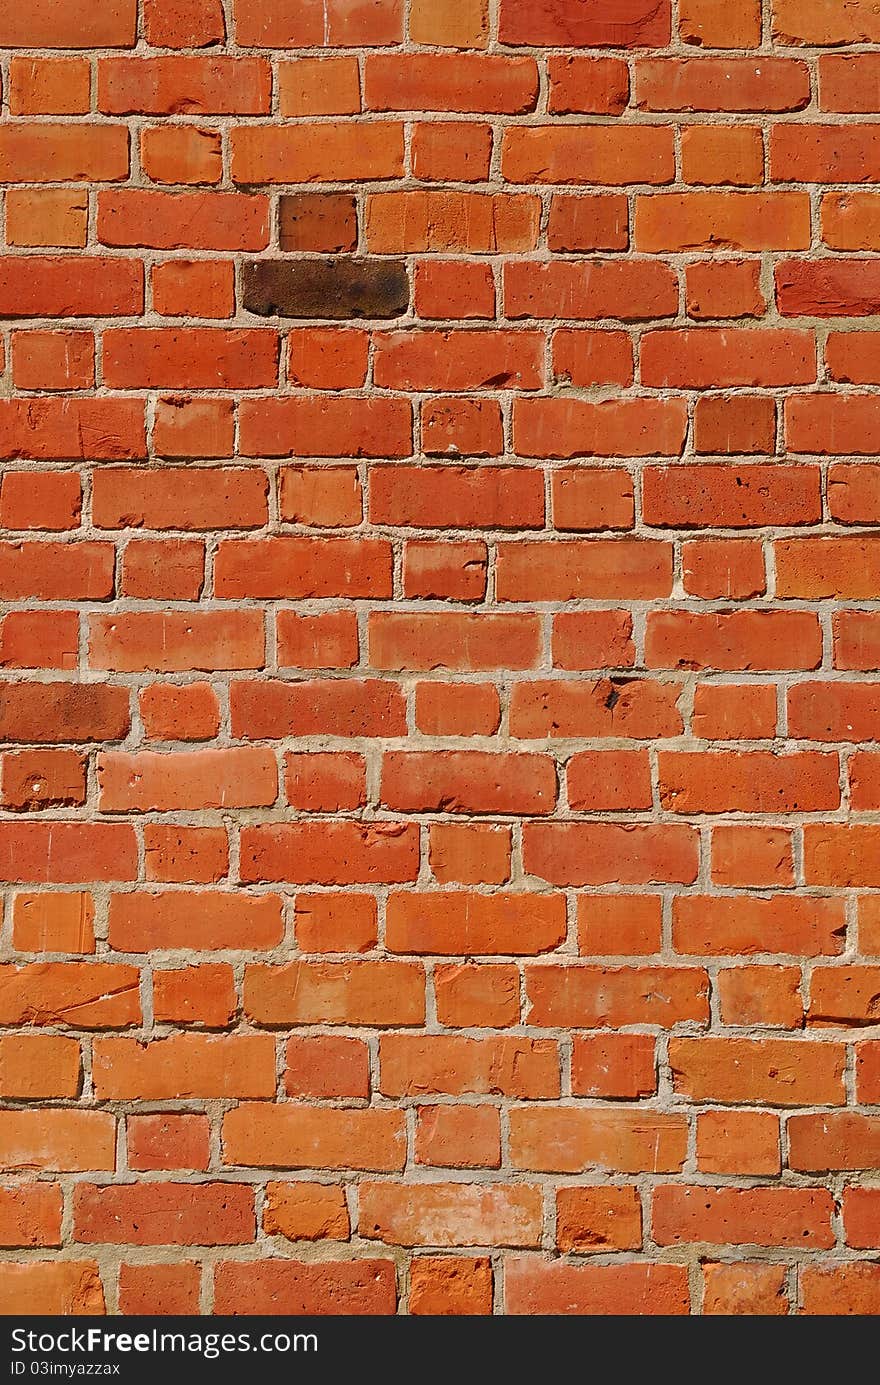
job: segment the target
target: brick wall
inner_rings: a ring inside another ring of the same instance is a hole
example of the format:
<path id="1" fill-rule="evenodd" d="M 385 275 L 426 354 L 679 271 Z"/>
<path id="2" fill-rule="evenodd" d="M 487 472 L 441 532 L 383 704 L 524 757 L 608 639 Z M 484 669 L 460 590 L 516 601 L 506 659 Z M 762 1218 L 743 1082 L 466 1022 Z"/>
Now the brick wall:
<path id="1" fill-rule="evenodd" d="M 0 968 L 0 1306 L 7 1312 L 877 1313 L 880 1309 L 880 539 L 880 258 L 880 12 L 870 0 L 403 0 L 30 0 L 1 9 L 4 214 L 0 525 L 3 934 Z"/>

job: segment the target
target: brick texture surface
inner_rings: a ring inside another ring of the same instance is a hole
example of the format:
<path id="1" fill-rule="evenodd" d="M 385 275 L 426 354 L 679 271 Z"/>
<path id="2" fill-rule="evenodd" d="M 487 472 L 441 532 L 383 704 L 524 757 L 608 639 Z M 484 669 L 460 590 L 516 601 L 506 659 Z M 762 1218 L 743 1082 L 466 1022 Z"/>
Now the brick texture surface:
<path id="1" fill-rule="evenodd" d="M 875 0 L 37 0 L 1 6 L 3 249 L 0 258 L 0 882 L 0 1311 L 9 1313 L 876 1314 L 880 1309 L 880 16 Z"/>

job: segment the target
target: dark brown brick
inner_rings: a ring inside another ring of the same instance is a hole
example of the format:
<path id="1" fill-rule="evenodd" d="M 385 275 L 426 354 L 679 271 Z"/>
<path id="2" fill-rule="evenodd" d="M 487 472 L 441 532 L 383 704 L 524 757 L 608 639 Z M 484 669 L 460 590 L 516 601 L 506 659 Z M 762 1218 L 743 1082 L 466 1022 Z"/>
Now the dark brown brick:
<path id="1" fill-rule="evenodd" d="M 294 318 L 349 319 L 356 318 L 394 318 L 406 312 L 409 302 L 409 287 L 404 262 L 384 259 L 312 258 L 296 260 L 261 260 L 246 262 L 243 269 L 243 305 L 248 311 L 264 316 L 276 315 Z"/>
<path id="2" fill-rule="evenodd" d="M 281 250 L 288 251 L 338 253 L 354 251 L 357 246 L 358 232 L 356 200 L 352 195 L 332 193 L 300 193 L 281 196 L 279 200 L 279 229 Z"/>

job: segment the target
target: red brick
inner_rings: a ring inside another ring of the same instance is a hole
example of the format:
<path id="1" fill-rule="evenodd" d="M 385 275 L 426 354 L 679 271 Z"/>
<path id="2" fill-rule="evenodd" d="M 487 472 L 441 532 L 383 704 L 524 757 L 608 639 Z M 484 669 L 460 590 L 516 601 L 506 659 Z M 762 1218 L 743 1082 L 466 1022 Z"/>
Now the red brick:
<path id="1" fill-rule="evenodd" d="M 763 396 L 734 395 L 729 397 L 703 396 L 697 400 L 695 412 L 695 448 L 698 453 L 739 454 L 745 455 L 771 453 L 775 450 L 776 424 L 776 410 L 774 401 Z"/>
<path id="2" fill-rule="evenodd" d="M 107 114 L 196 115 L 205 113 L 252 115 L 269 113 L 272 71 L 264 58 L 213 56 L 181 56 L 101 58 L 98 63 L 98 109 Z"/>
<path id="3" fill-rule="evenodd" d="M 421 965 L 359 960 L 351 962 L 298 961 L 282 966 L 255 964 L 245 968 L 244 1010 L 253 1023 L 263 1026 L 285 1026 L 299 1024 L 342 1024 L 353 1026 L 419 1025 L 425 1021 L 424 974 Z"/>
<path id="4" fill-rule="evenodd" d="M 481 540 L 455 542 L 424 540 L 413 540 L 405 542 L 403 582 L 406 597 L 468 601 L 480 600 L 485 596 L 488 564 L 486 543 Z"/>
<path id="5" fill-rule="evenodd" d="M 423 670 L 446 669 L 476 672 L 502 668 L 531 668 L 538 662 L 540 631 L 534 615 L 479 614 L 451 612 L 440 613 L 385 612 L 372 615 L 369 620 L 369 656 L 373 667 L 392 670 Z"/>
<path id="6" fill-rule="evenodd" d="M 393 811 L 405 812 L 482 813 L 513 815 L 542 815 L 552 812 L 557 798 L 556 767 L 549 758 L 535 755 L 498 755 L 476 751 L 455 752 L 389 752 L 383 758 L 380 792 L 380 803 Z"/>
<path id="7" fill-rule="evenodd" d="M 838 126 L 836 124 L 778 123 L 769 134 L 770 178 L 784 182 L 810 181 L 820 183 L 855 182 L 877 182 L 880 178 L 878 130 L 874 124 Z"/>
<path id="8" fill-rule="evenodd" d="M 713 882 L 723 886 L 759 886 L 790 885 L 794 883 L 792 836 L 791 831 L 781 828 L 739 825 L 715 827 L 712 832 L 711 857 L 711 871 Z"/>
<path id="9" fill-rule="evenodd" d="M 144 309 L 143 267 L 129 258 L 104 256 L 80 257 L 24 255 L 4 258 L 0 263 L 0 308 L 6 316 L 15 318 L 42 317 L 125 316 L 139 313 Z"/>
<path id="10" fill-rule="evenodd" d="M 556 382 L 585 387 L 615 384 L 625 386 L 633 383 L 633 355 L 631 343 L 623 332 L 560 330 L 553 335 L 553 369 Z"/>
<path id="11" fill-rule="evenodd" d="M 267 1184 L 263 1223 L 265 1231 L 273 1235 L 282 1235 L 291 1240 L 348 1240 L 350 1233 L 350 1221 L 343 1188 L 312 1183 L 275 1183 Z"/>
<path id="12" fill-rule="evenodd" d="M 59 531 L 79 527 L 81 507 L 81 486 L 79 476 L 73 472 L 39 472 L 6 470 L 0 485 L 0 521 L 5 529 L 38 529 Z"/>
<path id="13" fill-rule="evenodd" d="M 223 1122 L 223 1163 L 257 1166 L 264 1162 L 268 1167 L 310 1168 L 316 1163 L 325 1168 L 347 1168 L 380 1171 L 398 1171 L 403 1168 L 406 1152 L 403 1112 L 385 1108 L 355 1109 L 309 1107 L 299 1104 L 276 1105 L 266 1103 L 258 1105 L 241 1104 L 226 1113 Z"/>
<path id="14" fill-rule="evenodd" d="M 418 1108 L 415 1154 L 417 1163 L 435 1166 L 458 1168 L 499 1168 L 501 1159 L 500 1115 L 497 1108 L 488 1105 L 455 1107 L 436 1105 Z"/>
<path id="15" fill-rule="evenodd" d="M 357 114 L 361 108 L 360 76 L 356 55 L 336 57 L 301 58 L 279 64 L 279 92 L 281 114 L 287 116 L 304 116 L 338 114 Z"/>
<path id="16" fill-rule="evenodd" d="M 413 174 L 422 181 L 459 182 L 481 181 L 488 178 L 493 142 L 493 134 L 491 126 L 475 122 L 444 121 L 416 124 L 413 129 L 412 144 Z"/>
<path id="17" fill-rule="evenodd" d="M 234 8 L 234 31 L 237 44 L 246 47 L 277 47 L 328 46 L 332 47 L 381 46 L 401 42 L 403 35 L 402 7 L 399 0 L 380 0 L 366 8 L 358 6 L 353 8 L 343 0 L 328 0 L 326 7 L 321 0 L 277 0 L 269 7 L 260 0 L 236 0 Z"/>
<path id="18" fill-rule="evenodd" d="M 154 1016 L 158 1021 L 174 1024 L 203 1026 L 207 1028 L 223 1028 L 232 1022 L 237 1008 L 237 996 L 231 967 L 227 964 L 206 964 L 193 967 L 184 967 L 177 970 L 159 970 L 154 973 L 153 984 Z"/>
<path id="19" fill-rule="evenodd" d="M 686 44 L 710 48 L 751 48 L 760 46 L 762 21 L 760 0 L 734 0 L 721 8 L 715 0 L 680 0 L 679 23 L 681 38 Z"/>
<path id="20" fill-rule="evenodd" d="M 326 821 L 318 823 L 300 823 L 247 827 L 241 832 L 242 879 L 248 882 L 267 881 L 288 881 L 298 884 L 352 884 L 397 883 L 414 880 L 418 872 L 418 830 L 415 825 L 383 821 L 373 824 L 344 821 Z"/>
<path id="21" fill-rule="evenodd" d="M 502 0 L 500 19 L 500 36 L 502 43 L 513 44 L 587 47 L 622 46 L 661 46 L 670 40 L 670 6 L 665 0 L 625 0 L 611 12 L 585 8 L 575 0 L 562 0 L 559 4 L 535 6 L 527 0 Z"/>
<path id="22" fill-rule="evenodd" d="M 615 1034 L 576 1036 L 572 1052 L 572 1090 L 575 1095 L 606 1098 L 637 1099 L 651 1095 L 656 1091 L 655 1044 L 652 1036 L 640 1034 Z"/>
<path id="23" fill-rule="evenodd" d="M 222 0 L 145 0 L 144 15 L 145 35 L 150 46 L 161 48 L 199 48 L 222 42 L 226 35 Z"/>
<path id="24" fill-rule="evenodd" d="M 629 216 L 627 198 L 621 194 L 603 195 L 576 195 L 552 194 L 548 227 L 548 248 L 553 251 L 626 250 L 629 242 L 628 220 Z"/>
<path id="25" fill-rule="evenodd" d="M 129 131 L 123 126 L 103 122 L 69 123 L 49 121 L 30 125 L 10 121 L 0 133 L 0 175 L 6 183 L 58 182 L 79 181 L 100 183 L 125 180 L 130 174 Z"/>
<path id="26" fill-rule="evenodd" d="M 529 528 L 542 526 L 544 518 L 544 479 L 540 470 L 530 467 L 495 468 L 482 465 L 474 467 L 375 465 L 370 468 L 369 495 L 370 518 L 375 524 L 427 528 Z"/>
<path id="27" fill-rule="evenodd" d="M 457 1246 L 463 1245 L 538 1246 L 541 1234 L 541 1196 L 539 1188 L 529 1185 L 441 1183 L 406 1186 L 388 1182 L 378 1183 L 363 1182 L 359 1188 L 359 1227 L 361 1236 L 394 1245 L 422 1245 Z"/>
<path id="28" fill-rule="evenodd" d="M 210 1126 L 204 1115 L 166 1113 L 158 1115 L 135 1115 L 127 1118 L 126 1129 L 129 1166 L 135 1170 L 178 1169 L 207 1170 L 209 1163 Z"/>
<path id="29" fill-rule="evenodd" d="M 74 1194 L 74 1237 L 81 1243 L 129 1243 L 145 1245 L 221 1245 L 245 1243 L 253 1239 L 255 1228 L 253 1190 L 242 1184 L 220 1183 L 189 1184 L 155 1183 L 136 1185 L 101 1186 L 79 1183 Z"/>
<path id="30" fill-rule="evenodd" d="M 514 405 L 514 441 L 517 452 L 526 457 L 551 457 L 606 456 L 637 457 L 653 455 L 679 456 L 685 444 L 686 417 L 682 400 L 638 398 L 594 402 L 560 396 L 536 399 L 516 399 Z"/>
<path id="31" fill-rule="evenodd" d="M 555 469 L 552 478 L 553 514 L 555 527 L 561 530 L 595 530 L 632 528 L 634 520 L 633 478 L 625 471 L 585 468 Z"/>
<path id="32" fill-rule="evenodd" d="M 80 743 L 123 739 L 130 727 L 128 690 L 108 683 L 83 683 L 55 681 L 44 683 L 5 682 L 2 686 L 2 702 L 0 706 L 0 738 L 5 741 L 55 741 Z"/>
<path id="33" fill-rule="evenodd" d="M 215 1312 L 236 1314 L 246 1302 L 255 1312 L 285 1316 L 300 1314 L 393 1315 L 396 1311 L 396 1283 L 394 1261 L 360 1258 L 347 1261 L 302 1262 L 288 1259 L 220 1262 L 215 1272 Z"/>
<path id="34" fill-rule="evenodd" d="M 198 951 L 237 948 L 246 945 L 253 949 L 272 948 L 280 941 L 283 932 L 281 900 L 277 895 L 250 896 L 242 893 L 228 894 L 218 891 L 154 891 L 116 894 L 111 896 L 109 910 L 109 936 L 114 947 L 125 952 L 147 952 L 155 950 L 190 949 Z"/>
<path id="35" fill-rule="evenodd" d="M 405 726 L 404 703 L 400 689 L 393 682 L 376 679 L 316 679 L 295 683 L 273 682 L 234 682 L 231 689 L 232 728 L 235 735 L 261 739 L 287 734 L 289 726 L 296 724 L 301 734 L 379 737 L 386 734 L 402 734 Z"/>
<path id="36" fill-rule="evenodd" d="M 698 186 L 752 187 L 763 182 L 764 147 L 761 129 L 752 126 L 694 125 L 682 127 L 682 165 L 684 182 Z M 686 279 L 690 296 L 692 281 L 702 279 L 704 292 L 711 296 L 708 282 L 732 278 L 742 282 L 742 271 L 752 269 L 751 283 L 746 273 L 746 284 L 741 291 L 744 297 L 763 306 L 754 266 L 731 261 L 688 265 L 686 269 Z M 709 313 L 704 309 L 698 316 L 743 316 L 739 311 Z"/>
<path id="37" fill-rule="evenodd" d="M 60 1188 L 51 1184 L 35 1182 L 0 1191 L 0 1243 L 5 1247 L 59 1246 L 61 1242 L 61 1214 L 62 1208 Z"/>
<path id="38" fill-rule="evenodd" d="M 367 894 L 341 893 L 331 894 L 297 895 L 295 900 L 294 923 L 296 935 L 301 950 L 305 952 L 356 952 L 369 951 L 375 945 L 377 936 L 377 912 L 375 899 Z"/>
<path id="39" fill-rule="evenodd" d="M 534 110 L 538 93 L 538 70 L 534 59 L 526 57 L 390 53 L 368 55 L 365 62 L 364 103 L 366 109 L 380 111 L 443 111 L 519 114 Z"/>
<path id="40" fill-rule="evenodd" d="M 661 931 L 661 899 L 651 895 L 615 894 L 611 895 L 586 895 L 579 897 L 577 909 L 578 948 L 581 955 L 642 955 L 659 951 Z"/>
<path id="41" fill-rule="evenodd" d="M 496 401 L 484 399 L 450 399 L 426 400 L 421 407 L 422 442 L 425 452 L 432 455 L 497 456 L 504 450 L 500 408 Z"/>
<path id="42" fill-rule="evenodd" d="M 200 1265 L 189 1262 L 150 1264 L 121 1264 L 119 1271 L 119 1310 L 124 1315 L 151 1315 L 176 1316 L 198 1314 L 201 1271 Z"/>
<path id="43" fill-rule="evenodd" d="M 98 194 L 98 241 L 109 246 L 148 246 L 161 249 L 261 250 L 268 244 L 268 201 L 265 197 L 215 192 L 167 192 L 144 189 L 124 189 Z"/>
<path id="44" fill-rule="evenodd" d="M 432 189 L 401 192 L 372 193 L 367 197 L 366 238 L 369 250 L 378 254 L 458 251 L 474 254 L 516 253 L 536 248 L 540 218 L 540 200 L 532 194 L 498 195 L 469 191 Z"/>
<path id="45" fill-rule="evenodd" d="M 510 1257 L 506 1283 L 507 1312 L 516 1315 L 586 1315 L 607 1316 L 682 1315 L 690 1311 L 686 1266 L 648 1262 L 626 1262 L 597 1266 L 551 1261 L 536 1257 Z"/>
<path id="46" fill-rule="evenodd" d="M 261 527 L 268 519 L 266 474 L 258 468 L 206 467 L 121 468 L 107 467 L 95 472 L 92 485 L 92 510 L 95 524 L 102 529 L 137 527 L 158 530 L 169 528 L 189 530 L 242 529 Z"/>
<path id="47" fill-rule="evenodd" d="M 834 1202 L 830 1191 L 779 1187 L 740 1189 L 668 1185 L 656 1189 L 653 1198 L 653 1238 L 660 1246 L 696 1242 L 717 1245 L 756 1245 L 828 1248 L 835 1243 L 831 1225 Z"/>
<path id="48" fill-rule="evenodd" d="M 90 102 L 90 67 L 87 59 L 80 57 L 16 57 L 11 58 L 9 70 L 9 104 L 12 115 L 83 114 L 88 111 Z"/>
<path id="49" fill-rule="evenodd" d="M 468 1028 L 474 1026 L 501 1028 L 517 1023 L 520 1015 L 519 974 L 516 966 L 496 963 L 489 966 L 466 962 L 434 966 L 435 994 L 438 1018 L 443 1025 L 452 1028 Z"/>
<path id="50" fill-rule="evenodd" d="M 635 661 L 635 650 L 632 641 L 632 619 L 629 613 L 623 610 L 559 613 L 553 617 L 552 644 L 554 667 L 571 670 L 585 668 L 598 669 L 631 667 Z"/>
<path id="51" fill-rule="evenodd" d="M 332 398 L 300 396 L 294 398 L 243 400 L 240 406 L 241 432 L 241 450 L 245 456 L 352 456 L 401 457 L 410 456 L 412 443 L 411 405 L 408 400 L 380 397 L 363 399 L 346 397 Z"/>
<path id="52" fill-rule="evenodd" d="M 232 181 L 246 185 L 262 185 L 321 182 L 344 182 L 398 179 L 403 171 L 403 125 L 396 122 L 349 121 L 279 126 L 253 124 L 240 126 L 231 132 Z"/>
<path id="53" fill-rule="evenodd" d="M 26 390 L 73 390 L 93 387 L 95 381 L 94 360 L 94 338 L 91 332 L 70 331 L 60 332 L 14 332 L 12 339 L 12 358 L 13 378 L 16 388 Z M 38 479 L 31 473 L 32 480 Z"/>
<path id="54" fill-rule="evenodd" d="M 545 1104 L 540 1106 L 520 1106 L 512 1109 L 510 1115 L 510 1137 L 511 1159 L 514 1168 L 579 1174 L 592 1166 L 621 1173 L 651 1172 L 678 1172 L 686 1154 L 687 1125 L 682 1115 L 648 1110 L 641 1111 L 618 1107 L 595 1107 L 583 1106 L 553 1107 Z"/>
<path id="55" fill-rule="evenodd" d="M 144 172 L 152 182 L 192 186 L 218 184 L 222 178 L 222 139 L 219 130 L 203 127 L 188 126 L 184 127 L 147 127 L 142 130 L 140 156 Z M 173 283 L 179 277 L 190 284 L 194 295 L 197 281 L 208 278 L 209 266 L 197 266 L 187 274 L 186 265 L 181 263 L 179 276 L 176 266 L 156 266 L 153 273 L 155 306 L 158 312 L 173 313 L 174 308 L 168 299 L 163 300 L 158 294 L 159 284 L 166 293 L 169 281 Z M 231 316 L 231 308 L 227 311 L 219 310 L 206 299 L 202 305 L 183 310 L 196 316 L 213 317 Z M 231 293 L 231 275 L 228 287 L 214 290 L 216 296 Z"/>
<path id="56" fill-rule="evenodd" d="M 79 1095 L 81 1078 L 81 1062 L 80 1047 L 78 1039 L 66 1036 L 24 1033 L 0 1035 L 0 1090 L 4 1099 L 19 1101 L 34 1101 L 56 1098 L 74 1098 Z M 8 998 L 4 996 L 3 1003 L 6 1013 L 3 1023 L 18 1022 L 10 1011 Z M 33 1015 L 33 1022 L 39 1022 L 44 1016 L 38 1013 Z M 31 1016 L 24 1012 L 21 1022 L 28 1022 Z M 0 1211 L 0 1240 L 4 1217 Z M 51 990 L 53 982 L 49 975 L 48 985 Z M 88 1027 L 87 1020 L 82 1027 Z"/>
<path id="57" fill-rule="evenodd" d="M 696 1145 L 698 1167 L 702 1173 L 762 1176 L 778 1174 L 780 1170 L 780 1123 L 776 1113 L 721 1109 L 706 1111 L 698 1115 Z"/>
<path id="58" fill-rule="evenodd" d="M 226 874 L 228 867 L 228 842 L 225 827 L 184 827 L 159 823 L 151 823 L 144 826 L 145 868 L 146 880 L 176 883 L 215 883 Z"/>
<path id="59" fill-rule="evenodd" d="M 764 527 L 772 525 L 790 526 L 818 522 L 821 514 L 821 479 L 816 466 L 755 465 L 743 466 L 689 463 L 686 467 L 666 468 L 647 466 L 643 473 L 643 510 L 646 523 L 661 527 L 691 528 L 708 527 L 715 528 Z"/>
<path id="60" fill-rule="evenodd" d="M 93 1261 L 73 1260 L 63 1261 L 31 1260 L 19 1263 L 9 1261 L 0 1295 L 0 1304 L 6 1314 L 29 1314 L 36 1308 L 45 1313 L 103 1316 L 107 1312 L 104 1291 L 97 1263 Z"/>
<path id="61" fill-rule="evenodd" d="M 667 595 L 671 584 L 671 550 L 666 543 L 632 539 L 590 540 L 559 541 L 549 544 L 538 542 L 501 542 L 498 546 L 497 596 L 500 601 L 529 602 L 561 602 L 578 599 L 641 599 Z"/>
<path id="62" fill-rule="evenodd" d="M 137 0 L 110 0 L 98 10 L 84 12 L 77 0 L 35 0 L 27 16 L 16 10 L 7 11 L 0 25 L 0 43 L 7 47 L 48 47 L 52 48 L 109 47 L 130 47 L 134 45 L 137 21 Z"/>
<path id="63" fill-rule="evenodd" d="M 808 195 L 798 192 L 712 192 L 670 193 L 636 197 L 634 242 L 636 250 L 652 253 L 714 249 L 754 251 L 807 249 L 810 242 L 810 209 Z M 804 131 L 803 124 L 794 129 Z"/>
<path id="64" fill-rule="evenodd" d="M 361 1039 L 323 1035 L 319 1037 L 294 1037 L 287 1040 L 285 1047 L 285 1060 L 284 1087 L 288 1095 L 300 1098 L 324 1099 L 343 1098 L 369 1098 L 371 1083 L 369 1050 Z"/>
<path id="65" fill-rule="evenodd" d="M 809 612 L 765 611 L 724 611 L 715 613 L 653 612 L 649 614 L 646 642 L 646 664 L 653 668 L 702 668 L 729 671 L 758 671 L 782 668 L 812 669 L 821 662 L 821 634 L 817 622 Z"/>
<path id="66" fill-rule="evenodd" d="M 94 928 L 94 902 L 90 894 L 82 892 L 55 892 L 49 893 L 20 893 L 15 896 L 12 909 L 12 939 L 14 948 L 20 952 L 94 953 L 95 949 Z"/>
<path id="67" fill-rule="evenodd" d="M 154 307 L 158 313 L 170 316 L 196 316 L 221 319 L 231 317 L 234 311 L 234 267 L 229 261 L 182 261 L 176 264 L 155 266 L 152 275 L 152 286 Z"/>
<path id="68" fill-rule="evenodd" d="M 188 1098 L 251 1097 L 269 1098 L 275 1093 L 275 1062 L 274 1043 L 270 1035 L 209 1035 L 183 1033 L 145 1043 L 133 1038 L 106 1037 L 94 1041 L 93 1052 L 95 1093 L 102 1100 L 184 1100 Z"/>
<path id="69" fill-rule="evenodd" d="M 511 893 L 490 895 L 451 891 L 422 895 L 411 893 L 392 893 L 387 904 L 387 944 L 389 951 L 401 953 L 455 955 L 532 955 L 555 949 L 565 938 L 564 896 L 559 895 L 535 895 Z"/>
<path id="70" fill-rule="evenodd" d="M 509 879 L 511 867 L 511 837 L 509 828 L 479 824 L 434 823 L 430 828 L 429 841 L 429 859 L 433 875 L 439 884 L 503 884 Z"/>
<path id="71" fill-rule="evenodd" d="M 676 951 L 695 955 L 720 954 L 739 957 L 760 953 L 790 954 L 806 956 L 833 955 L 843 950 L 846 924 L 842 903 L 835 899 L 793 898 L 785 894 L 767 898 L 740 897 L 718 898 L 691 896 L 676 899 L 673 909 L 673 938 Z M 728 829 L 715 828 L 715 833 Z M 740 883 L 723 880 L 719 883 Z"/>
<path id="72" fill-rule="evenodd" d="M 409 1312 L 413 1315 L 453 1315 L 491 1315 L 493 1298 L 493 1278 L 491 1261 L 488 1257 L 470 1258 L 445 1255 L 441 1257 L 419 1256 L 413 1259 L 410 1272 Z"/>
<path id="73" fill-rule="evenodd" d="M 72 750 L 32 750 L 2 755 L 2 806 L 15 811 L 32 811 L 52 807 L 83 805 L 86 798 L 86 762 L 82 755 Z"/>
<path id="74" fill-rule="evenodd" d="M 104 332 L 103 374 L 105 383 L 112 388 L 206 388 L 213 387 L 247 389 L 276 385 L 278 377 L 278 339 L 274 331 L 237 331 L 215 328 L 182 328 L 178 329 L 117 329 Z"/>
<path id="75" fill-rule="evenodd" d="M 332 668 L 350 668 L 358 661 L 358 631 L 354 612 L 346 610 L 307 616 L 291 610 L 280 610 L 276 616 L 277 649 L 280 666 L 307 669 Z"/>
<path id="76" fill-rule="evenodd" d="M 880 1278 L 875 1262 L 846 1264 L 838 1262 L 833 1268 L 826 1269 L 818 1266 L 805 1266 L 801 1274 L 802 1298 L 802 1312 L 806 1315 L 836 1316 L 841 1315 L 874 1315 L 880 1300 Z"/>
<path id="77" fill-rule="evenodd" d="M 810 74 L 805 62 L 789 57 L 733 58 L 700 58 L 638 59 L 635 66 L 634 106 L 647 111 L 720 111 L 765 113 L 799 110 L 809 104 L 811 97 Z"/>
<path id="78" fill-rule="evenodd" d="M 219 611 L 169 611 L 123 612 L 116 616 L 94 615 L 89 622 L 89 657 L 92 667 L 120 672 L 159 671 L 164 672 L 202 670 L 255 668 L 261 666 L 264 655 L 264 639 L 262 613 L 250 609 L 229 613 Z"/>
<path id="79" fill-rule="evenodd" d="M 796 1039 L 706 1038 L 676 1038 L 670 1041 L 670 1064 L 676 1093 L 695 1102 L 718 1101 L 732 1104 L 780 1106 L 825 1105 L 843 1105 L 845 1098 L 843 1087 L 844 1047 L 838 1044 L 810 1042 Z"/>
<path id="80" fill-rule="evenodd" d="M 697 844 L 692 829 L 674 824 L 557 823 L 527 823 L 524 828 L 524 859 L 526 871 L 552 884 L 569 886 L 618 882 L 624 884 L 645 884 L 655 881 L 693 883 L 697 873 Z"/>
<path id="81" fill-rule="evenodd" d="M 157 683 L 141 690 L 139 697 L 139 710 L 147 739 L 161 741 L 192 740 L 211 740 L 219 730 L 220 709 L 216 693 L 208 683 L 194 683 L 181 686 Z"/>
<path id="82" fill-rule="evenodd" d="M 559 1187 L 556 1193 L 556 1239 L 559 1250 L 583 1253 L 639 1249 L 642 1238 L 642 1212 L 637 1189 L 631 1186 L 601 1185 L 592 1187 Z"/>
<path id="83" fill-rule="evenodd" d="M 511 702 L 510 720 L 513 734 L 525 738 L 590 738 L 612 736 L 624 731 L 627 737 L 638 740 L 679 734 L 683 724 L 676 704 L 681 691 L 679 685 L 632 678 L 616 679 L 601 676 L 593 680 L 532 682 L 515 685 Z"/>
<path id="84" fill-rule="evenodd" d="M 761 543 L 748 539 L 702 539 L 682 544 L 683 585 L 688 594 L 705 599 L 745 599 L 762 595 L 766 590 L 765 560 Z M 713 688 L 702 685 L 696 692 L 694 711 L 697 719 L 699 696 L 724 691 L 721 687 Z M 750 695 L 763 693 L 764 689 L 744 688 L 741 699 L 746 703 Z M 655 492 L 655 500 L 659 508 L 663 502 L 659 494 Z M 652 481 L 662 473 L 652 472 Z"/>
<path id="85" fill-rule="evenodd" d="M 766 751 L 676 753 L 663 751 L 659 756 L 658 768 L 660 801 L 668 812 L 691 814 L 726 812 L 775 813 L 833 811 L 840 803 L 839 763 L 837 755 L 797 751 L 782 756 Z"/>
<path id="86" fill-rule="evenodd" d="M 232 400 L 172 396 L 157 399 L 153 427 L 153 444 L 159 456 L 174 457 L 227 457 L 232 455 L 234 425 Z"/>
<path id="87" fill-rule="evenodd" d="M 708 1018 L 708 979 L 703 971 L 693 968 L 611 968 L 568 965 L 563 967 L 548 964 L 529 968 L 526 973 L 526 996 L 530 1021 L 539 1027 L 614 1028 L 629 1025 L 696 1021 L 705 1022 Z"/>
<path id="88" fill-rule="evenodd" d="M 672 181 L 674 174 L 672 130 L 663 126 L 642 124 L 611 128 L 567 123 L 563 125 L 511 125 L 504 133 L 502 144 L 502 175 L 508 182 L 516 184 L 564 184 L 625 186 L 631 183 L 660 185 Z"/>
<path id="89" fill-rule="evenodd" d="M 620 115 L 627 105 L 629 98 L 629 71 L 624 61 L 618 57 L 603 57 L 599 58 L 565 55 L 553 55 L 548 58 L 548 76 L 550 87 L 547 110 L 555 114 L 570 114 L 574 113 Z"/>
<path id="90" fill-rule="evenodd" d="M 578 262 L 521 260 L 508 263 L 504 270 L 505 310 L 510 318 L 576 318 L 586 320 L 617 318 L 627 321 L 673 316 L 677 310 L 678 297 L 675 276 L 668 267 L 650 260 L 619 260 Z"/>
<path id="91" fill-rule="evenodd" d="M 116 1121 L 114 1116 L 104 1111 L 41 1107 L 29 1109 L 11 1109 L 0 1113 L 0 1165 L 5 1169 L 32 1173 L 39 1170 L 68 1171 L 114 1171 L 116 1164 Z"/>
<path id="92" fill-rule="evenodd" d="M 496 296 L 495 281 L 490 265 L 477 261 L 469 262 L 429 259 L 417 262 L 415 277 L 415 305 L 418 316 L 425 319 L 492 319 L 496 310 Z"/>
<path id="93" fill-rule="evenodd" d="M 554 1040 L 535 1040 L 506 1036 L 474 1039 L 456 1035 L 433 1036 L 386 1034 L 380 1039 L 380 1090 L 388 1096 L 417 1096 L 436 1093 L 458 1095 L 503 1095 L 526 1099 L 560 1096 L 558 1050 Z"/>

